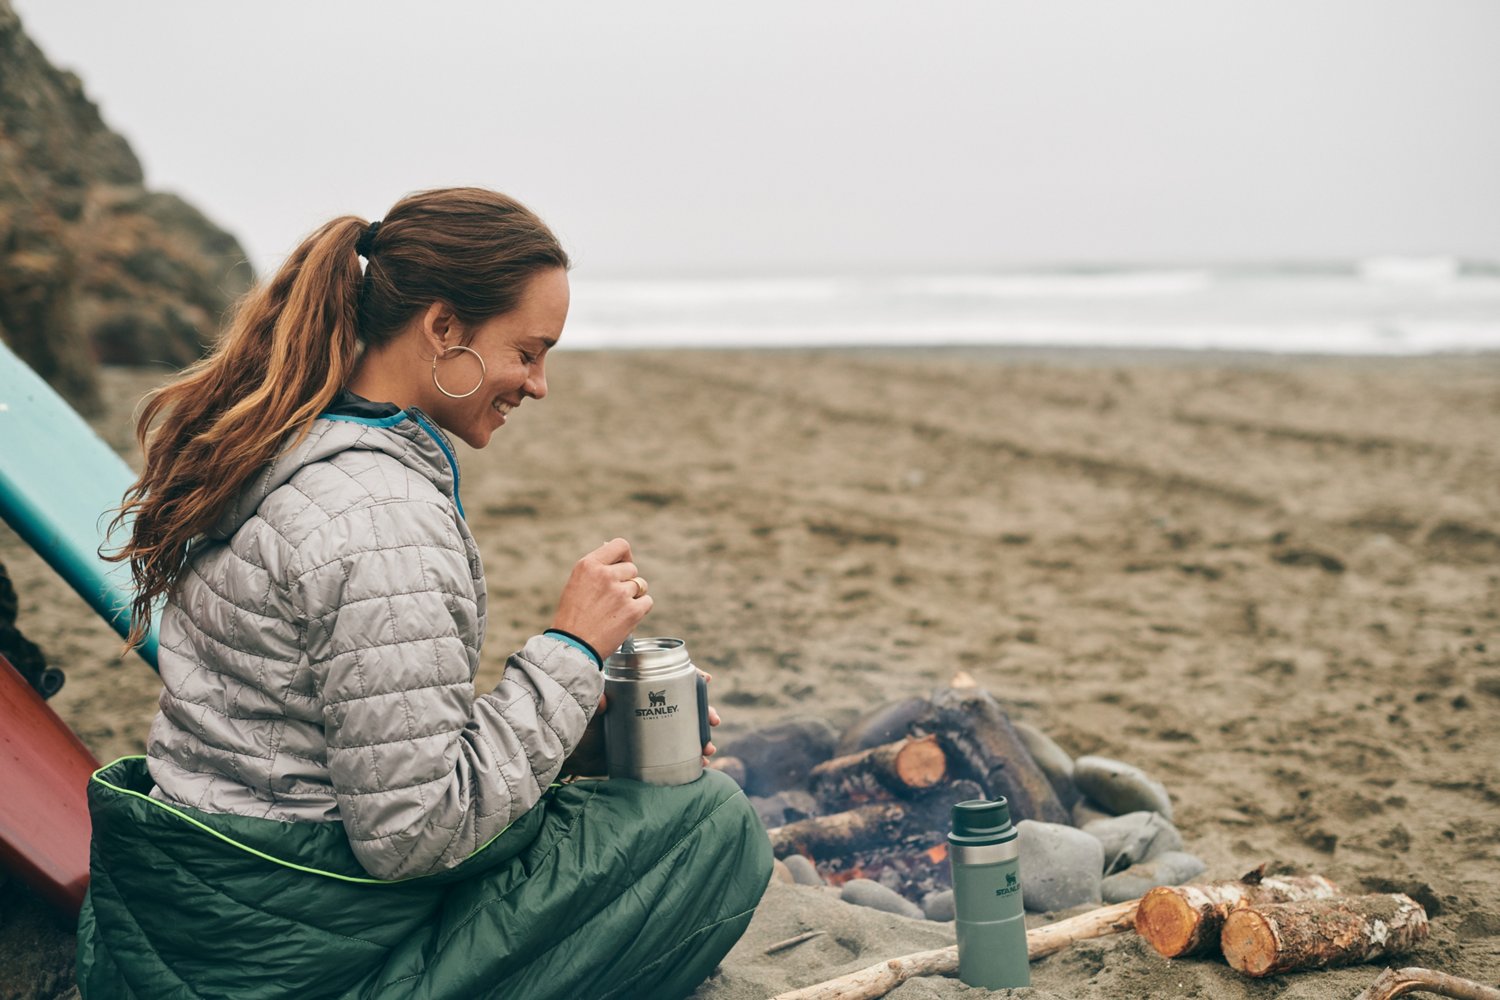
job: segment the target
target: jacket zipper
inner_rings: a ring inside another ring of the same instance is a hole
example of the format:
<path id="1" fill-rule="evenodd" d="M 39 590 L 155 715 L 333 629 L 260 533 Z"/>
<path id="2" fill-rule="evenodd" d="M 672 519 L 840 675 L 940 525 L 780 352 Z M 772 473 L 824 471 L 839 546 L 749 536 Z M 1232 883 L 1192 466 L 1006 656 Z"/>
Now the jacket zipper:
<path id="1" fill-rule="evenodd" d="M 421 428 L 433 439 L 443 453 L 449 464 L 454 478 L 454 498 L 455 504 L 461 517 L 466 518 L 460 495 L 460 474 L 459 467 L 453 452 L 441 433 L 431 424 L 425 414 L 420 410 L 414 407 L 407 411 Z"/>

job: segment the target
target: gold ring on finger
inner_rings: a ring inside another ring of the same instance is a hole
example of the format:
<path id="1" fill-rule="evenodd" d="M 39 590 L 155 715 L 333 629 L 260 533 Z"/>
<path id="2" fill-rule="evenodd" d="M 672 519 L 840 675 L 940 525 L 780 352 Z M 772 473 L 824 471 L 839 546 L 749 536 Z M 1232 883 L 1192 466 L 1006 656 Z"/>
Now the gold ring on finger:
<path id="1" fill-rule="evenodd" d="M 640 576 L 635 576 L 630 582 L 634 584 L 636 588 L 636 592 L 634 597 L 638 599 L 645 596 L 648 591 L 648 585 L 646 580 Z"/>

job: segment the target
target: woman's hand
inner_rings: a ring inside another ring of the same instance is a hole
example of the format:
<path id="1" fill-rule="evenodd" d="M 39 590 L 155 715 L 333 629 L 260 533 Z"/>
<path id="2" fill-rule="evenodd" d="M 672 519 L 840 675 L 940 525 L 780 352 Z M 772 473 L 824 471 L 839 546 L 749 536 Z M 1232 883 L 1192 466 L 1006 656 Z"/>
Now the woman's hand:
<path id="1" fill-rule="evenodd" d="M 651 609 L 654 600 L 642 590 L 629 542 L 622 538 L 615 538 L 584 556 L 575 564 L 561 596 L 551 627 L 570 633 L 585 641 L 602 657 L 606 657 L 616 649 Z"/>

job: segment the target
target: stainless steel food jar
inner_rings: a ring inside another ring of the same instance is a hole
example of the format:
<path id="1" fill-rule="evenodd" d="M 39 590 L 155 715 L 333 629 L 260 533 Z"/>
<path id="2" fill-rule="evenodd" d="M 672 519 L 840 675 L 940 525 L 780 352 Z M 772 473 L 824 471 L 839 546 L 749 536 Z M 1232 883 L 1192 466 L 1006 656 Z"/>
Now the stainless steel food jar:
<path id="1" fill-rule="evenodd" d="M 603 669 L 608 706 L 604 716 L 606 766 L 610 778 L 627 778 L 659 785 L 686 784 L 702 774 L 702 751 L 710 736 L 706 686 L 690 658 L 681 638 L 637 638 L 606 658 Z"/>

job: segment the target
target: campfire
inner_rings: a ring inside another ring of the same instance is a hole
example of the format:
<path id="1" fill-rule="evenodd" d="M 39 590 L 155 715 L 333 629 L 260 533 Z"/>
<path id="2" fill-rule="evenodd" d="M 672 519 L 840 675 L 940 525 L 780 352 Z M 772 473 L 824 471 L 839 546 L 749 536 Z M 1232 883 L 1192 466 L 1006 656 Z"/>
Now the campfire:
<path id="1" fill-rule="evenodd" d="M 953 804 L 968 799 L 1006 797 L 1014 820 L 1032 819 L 1069 824 L 1069 813 L 997 700 L 962 674 L 952 687 L 885 707 L 858 721 L 834 746 L 830 732 L 820 740 L 816 724 L 784 724 L 729 743 L 712 765 L 736 778 L 758 804 L 777 858 L 801 855 L 813 864 L 824 882 L 837 886 L 857 877 L 879 882 L 914 902 L 951 885 L 946 838 Z"/>

